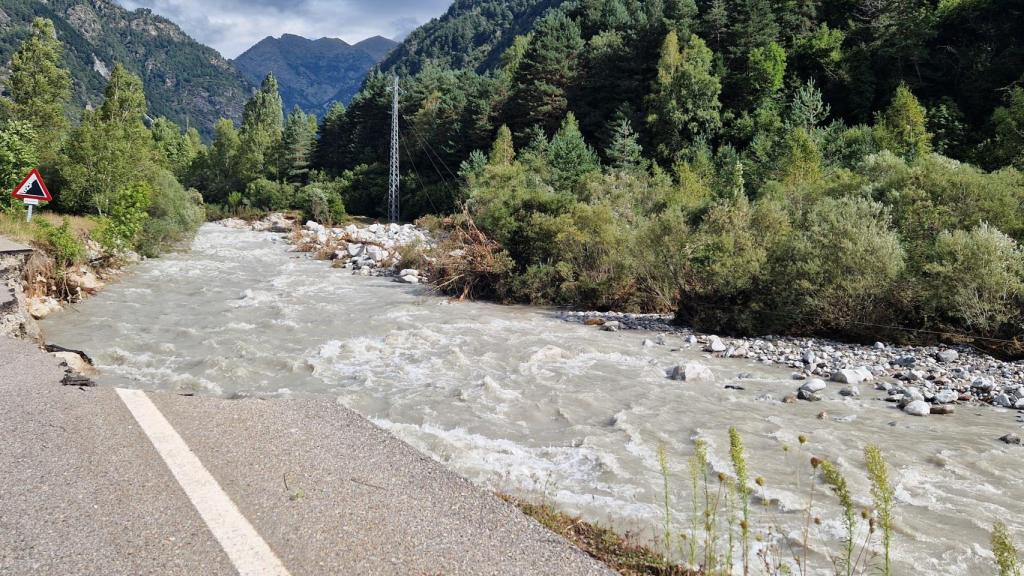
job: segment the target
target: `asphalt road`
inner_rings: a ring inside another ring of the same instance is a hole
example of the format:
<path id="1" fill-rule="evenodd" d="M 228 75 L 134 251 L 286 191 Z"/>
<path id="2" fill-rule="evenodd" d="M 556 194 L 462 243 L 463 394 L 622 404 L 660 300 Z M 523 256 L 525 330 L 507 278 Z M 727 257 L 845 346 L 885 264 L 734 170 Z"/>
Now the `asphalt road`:
<path id="1" fill-rule="evenodd" d="M 330 401 L 224 400 L 148 393 L 148 397 L 187 445 L 220 487 L 291 575 L 609 575 L 609 570 L 492 495 L 482 491 L 349 410 Z M 0 559 L 0 574 L 144 575 L 214 575 L 239 573 L 238 563 L 228 556 L 220 539 L 214 537 L 194 495 L 190 495 L 131 412 L 113 388 L 64 388 L 57 384 L 64 373 L 55 360 L 30 343 L 0 338 Z"/>

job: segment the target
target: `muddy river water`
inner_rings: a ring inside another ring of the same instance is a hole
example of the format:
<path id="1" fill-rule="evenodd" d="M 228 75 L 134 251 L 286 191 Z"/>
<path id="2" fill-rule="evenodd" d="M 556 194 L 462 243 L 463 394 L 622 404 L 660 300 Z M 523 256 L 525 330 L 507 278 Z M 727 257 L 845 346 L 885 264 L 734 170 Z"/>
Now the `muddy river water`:
<path id="1" fill-rule="evenodd" d="M 99 295 L 48 319 L 43 326 L 50 342 L 87 351 L 97 361 L 103 385 L 225 396 L 258 395 L 273 398 L 324 398 L 344 404 L 483 487 L 551 501 L 561 509 L 653 537 L 663 521 L 659 445 L 668 455 L 674 530 L 686 531 L 691 513 L 687 463 L 697 437 L 708 441 L 713 468 L 729 473 L 727 427 L 736 425 L 744 437 L 751 475 L 765 477 L 773 512 L 754 506 L 754 529 L 772 522 L 795 541 L 801 539 L 811 454 L 835 461 L 846 474 L 859 507 L 871 504 L 862 453 L 865 444 L 877 443 L 888 459 L 897 494 L 895 554 L 898 574 L 990 574 L 995 571 L 988 548 L 992 522 L 1002 520 L 1024 538 L 1024 449 L 1001 444 L 995 439 L 1020 427 L 1012 411 L 963 407 L 954 416 L 915 418 L 904 415 L 866 386 L 858 399 L 841 398 L 831 386 L 821 403 L 782 404 L 779 400 L 797 388 L 788 371 L 737 360 L 714 359 L 687 348 L 679 335 L 665 335 L 664 345 L 642 346 L 655 333 L 605 332 L 560 320 L 556 311 L 478 303 L 450 303 L 417 287 L 353 275 L 293 253 L 281 237 L 208 225 L 201 229 L 191 251 L 145 262 Z M 812 529 L 812 558 L 821 573 L 828 573 L 828 553 L 837 553 L 842 526 L 831 496 L 819 491 L 814 512 L 823 522 Z M 691 361 L 704 362 L 717 376 L 713 384 L 667 380 L 666 368 Z M 798 448 L 799 435 L 809 438 L 806 446 Z"/>

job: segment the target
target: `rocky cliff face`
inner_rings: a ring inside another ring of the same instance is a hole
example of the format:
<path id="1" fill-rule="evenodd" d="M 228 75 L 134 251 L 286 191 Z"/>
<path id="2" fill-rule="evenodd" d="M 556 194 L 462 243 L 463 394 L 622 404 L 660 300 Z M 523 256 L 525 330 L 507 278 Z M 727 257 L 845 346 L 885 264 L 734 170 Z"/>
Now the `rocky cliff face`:
<path id="1" fill-rule="evenodd" d="M 29 33 L 29 27 L 35 16 L 53 19 L 60 39 L 65 44 L 65 62 L 73 77 L 76 103 L 80 106 L 96 106 L 100 103 L 107 76 L 115 63 L 121 63 L 143 78 L 151 116 L 166 116 L 180 125 L 194 126 L 207 136 L 211 134 L 213 126 L 220 117 L 239 119 L 245 101 L 252 92 L 251 86 L 232 64 L 213 49 L 195 42 L 174 23 L 143 9 L 130 12 L 108 0 L 4 0 L 0 16 L 0 85 L 4 81 L 12 54 Z"/>
<path id="2" fill-rule="evenodd" d="M 270 72 L 278 79 L 286 111 L 298 106 L 308 113 L 321 115 L 336 101 L 347 104 L 359 89 L 368 72 L 396 46 L 396 42 L 380 37 L 370 38 L 353 46 L 337 38 L 308 39 L 286 33 L 280 38 L 266 38 L 238 57 L 233 63 L 253 84 L 258 83 Z"/>

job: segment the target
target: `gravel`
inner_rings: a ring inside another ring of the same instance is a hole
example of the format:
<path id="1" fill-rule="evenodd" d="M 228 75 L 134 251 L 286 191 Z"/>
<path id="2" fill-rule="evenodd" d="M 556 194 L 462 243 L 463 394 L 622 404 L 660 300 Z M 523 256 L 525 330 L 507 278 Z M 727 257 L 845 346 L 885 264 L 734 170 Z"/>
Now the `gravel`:
<path id="1" fill-rule="evenodd" d="M 747 338 L 727 338 L 699 333 L 673 323 L 671 315 L 617 313 L 613 312 L 564 312 L 561 317 L 568 322 L 585 323 L 599 321 L 616 322 L 620 330 L 640 330 L 658 332 L 668 337 L 678 337 L 679 346 L 699 349 L 719 356 L 755 361 L 765 365 L 797 369 L 802 376 L 853 385 L 880 380 L 879 385 L 897 386 L 889 392 L 893 401 L 900 402 L 904 396 L 938 405 L 957 403 L 977 403 L 1012 409 L 1024 408 L 1024 363 L 1002 361 L 968 347 L 924 346 L 899 346 L 883 343 L 867 346 L 814 338 L 782 337 Z M 817 396 L 815 391 L 804 391 L 806 396 Z"/>

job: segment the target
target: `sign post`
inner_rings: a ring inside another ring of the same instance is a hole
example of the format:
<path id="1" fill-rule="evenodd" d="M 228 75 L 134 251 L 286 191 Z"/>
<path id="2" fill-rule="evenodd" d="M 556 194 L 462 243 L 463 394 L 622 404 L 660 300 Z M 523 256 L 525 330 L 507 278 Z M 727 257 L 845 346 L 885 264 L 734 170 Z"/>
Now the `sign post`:
<path id="1" fill-rule="evenodd" d="M 23 200 L 28 209 L 27 221 L 31 222 L 33 214 L 33 208 L 43 202 L 52 202 L 52 196 L 46 187 L 41 175 L 37 169 L 33 169 L 19 185 L 13 190 L 12 197 Z"/>

